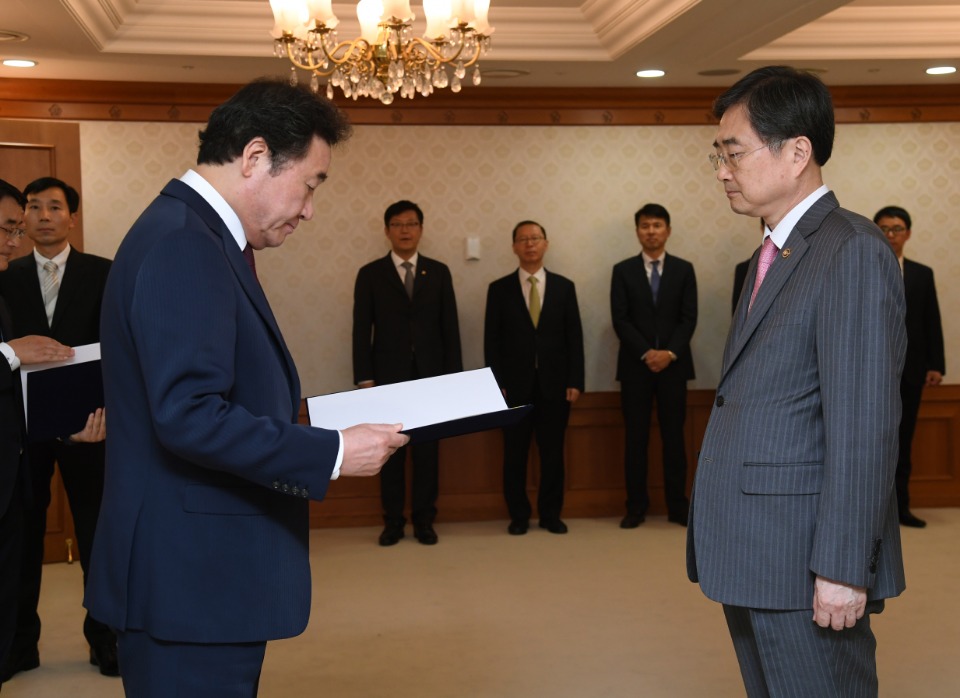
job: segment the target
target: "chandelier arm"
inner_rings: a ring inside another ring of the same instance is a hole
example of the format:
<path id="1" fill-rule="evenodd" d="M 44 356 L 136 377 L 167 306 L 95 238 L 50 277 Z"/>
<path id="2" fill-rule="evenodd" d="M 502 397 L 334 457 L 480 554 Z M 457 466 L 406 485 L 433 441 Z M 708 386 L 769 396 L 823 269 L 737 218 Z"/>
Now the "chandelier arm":
<path id="1" fill-rule="evenodd" d="M 464 48 L 464 42 L 462 42 L 456 53 L 451 57 L 447 58 L 436 48 L 435 44 L 418 37 L 411 37 L 410 42 L 411 50 L 415 45 L 425 50 L 432 59 L 439 65 L 451 63 L 460 58 Z M 476 63 L 480 56 L 481 52 L 479 44 L 473 56 L 470 60 L 464 63 L 464 68 L 469 67 Z"/>

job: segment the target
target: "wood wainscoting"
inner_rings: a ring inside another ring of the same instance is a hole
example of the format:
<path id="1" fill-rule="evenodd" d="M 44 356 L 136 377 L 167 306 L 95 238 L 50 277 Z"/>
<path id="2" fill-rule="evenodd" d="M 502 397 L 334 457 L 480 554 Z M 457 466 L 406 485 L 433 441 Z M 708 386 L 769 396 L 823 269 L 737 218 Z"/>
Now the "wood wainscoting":
<path id="1" fill-rule="evenodd" d="M 615 517 L 624 514 L 623 455 L 623 425 L 618 392 L 585 393 L 573 408 L 567 433 L 567 464 L 564 518 Z M 438 522 L 508 519 L 501 489 L 502 440 L 500 431 L 488 431 L 445 440 L 440 445 L 440 488 Z M 960 506 L 960 384 L 925 389 L 913 447 L 912 505 L 918 508 Z M 332 483 L 324 502 L 312 502 L 311 523 L 312 527 L 377 525 L 382 522 L 378 478 L 342 478 Z M 715 395 L 713 390 L 691 390 L 688 394 L 688 408 L 685 432 L 688 462 L 688 488 L 692 484 L 696 460 Z M 652 515 L 665 514 L 659 434 L 655 416 L 651 426 L 649 482 Z M 537 453 L 532 447 L 528 484 L 532 503 L 536 501 Z"/>

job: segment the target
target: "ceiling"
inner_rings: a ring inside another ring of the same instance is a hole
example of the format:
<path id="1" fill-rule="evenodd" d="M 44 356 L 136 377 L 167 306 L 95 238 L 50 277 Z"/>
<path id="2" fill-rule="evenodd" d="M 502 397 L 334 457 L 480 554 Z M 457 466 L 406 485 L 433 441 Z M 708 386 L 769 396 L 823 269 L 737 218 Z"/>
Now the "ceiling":
<path id="1" fill-rule="evenodd" d="M 923 71 L 933 65 L 960 65 L 960 0 L 628 0 L 491 0 L 490 21 L 495 28 L 491 53 L 481 62 L 484 86 L 619 87 L 645 85 L 664 87 L 719 86 L 731 84 L 736 76 L 766 63 L 788 64 L 818 71 L 829 85 L 960 84 L 960 73 L 932 78 Z M 273 22 L 268 0 L 3 0 L 0 15 L 0 58 L 31 58 L 39 64 L 30 70 L 0 66 L 0 78 L 43 78 L 158 82 L 243 83 L 258 75 L 287 73 L 289 65 L 274 57 L 270 35 Z M 341 39 L 359 34 L 353 2 L 334 2 Z M 661 68 L 667 75 L 656 80 L 641 80 L 634 75 L 642 68 Z M 413 12 L 422 15 L 420 0 L 412 0 Z M 27 40 L 11 38 L 10 33 L 26 34 Z M 415 25 L 422 32 L 422 16 Z"/>

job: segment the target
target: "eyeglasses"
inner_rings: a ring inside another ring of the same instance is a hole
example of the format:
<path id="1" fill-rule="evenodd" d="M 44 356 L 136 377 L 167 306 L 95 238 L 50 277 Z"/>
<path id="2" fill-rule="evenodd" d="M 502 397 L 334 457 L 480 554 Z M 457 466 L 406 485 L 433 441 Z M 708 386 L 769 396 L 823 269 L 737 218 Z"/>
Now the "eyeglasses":
<path id="1" fill-rule="evenodd" d="M 890 235 L 897 236 L 907 231 L 906 227 L 899 225 L 892 226 L 879 226 L 880 229 L 885 235 L 890 236 Z"/>
<path id="2" fill-rule="evenodd" d="M 733 171 L 738 169 L 741 160 L 749 155 L 760 151 L 773 145 L 780 145 L 779 141 L 775 143 L 768 143 L 748 152 L 724 154 L 710 153 L 708 157 L 715 171 L 719 171 L 721 165 L 725 166 L 728 170 Z"/>
<path id="3" fill-rule="evenodd" d="M 25 230 L 21 228 L 8 228 L 0 225 L 0 231 L 2 231 L 6 234 L 9 239 L 14 240 L 18 240 L 22 238 L 25 234 Z"/>
<path id="4" fill-rule="evenodd" d="M 416 230 L 421 226 L 421 222 L 392 222 L 387 226 L 392 230 Z"/>
<path id="5" fill-rule="evenodd" d="M 537 244 L 542 241 L 545 240 L 545 236 L 532 236 L 528 237 L 524 237 L 516 238 L 514 242 L 520 245 L 533 244 Z"/>

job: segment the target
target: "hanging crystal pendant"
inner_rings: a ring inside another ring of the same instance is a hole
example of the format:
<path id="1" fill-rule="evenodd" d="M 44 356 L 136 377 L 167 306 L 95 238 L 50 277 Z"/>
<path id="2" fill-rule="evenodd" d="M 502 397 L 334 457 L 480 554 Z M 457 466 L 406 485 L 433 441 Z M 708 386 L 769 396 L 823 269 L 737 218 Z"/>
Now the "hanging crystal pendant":
<path id="1" fill-rule="evenodd" d="M 476 86 L 480 85 L 481 81 L 481 74 L 479 68 L 480 67 L 476 67 L 472 74 L 472 85 Z"/>

